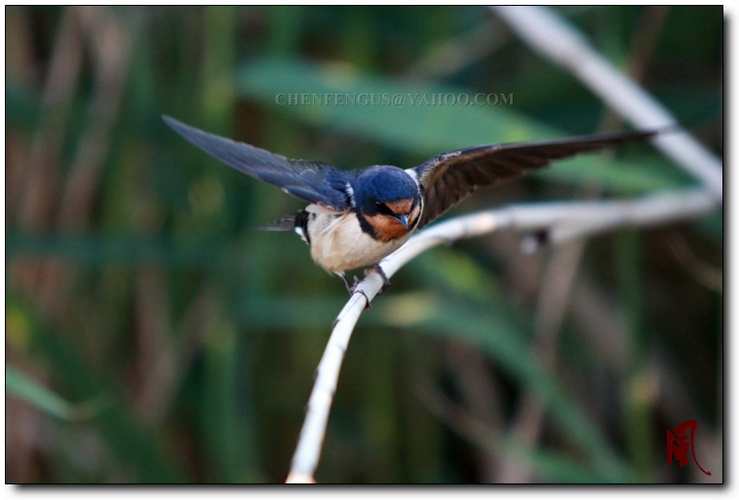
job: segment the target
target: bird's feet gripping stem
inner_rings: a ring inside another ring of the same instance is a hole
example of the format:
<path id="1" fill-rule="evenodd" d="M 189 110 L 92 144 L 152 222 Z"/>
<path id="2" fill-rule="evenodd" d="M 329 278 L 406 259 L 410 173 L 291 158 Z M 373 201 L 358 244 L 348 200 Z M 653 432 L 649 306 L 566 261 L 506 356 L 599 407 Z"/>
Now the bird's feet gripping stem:
<path id="1" fill-rule="evenodd" d="M 384 292 L 385 289 L 390 286 L 391 283 L 387 276 L 380 265 L 376 262 L 372 270 L 365 270 L 365 276 L 367 276 L 373 271 L 379 274 L 383 281 L 383 285 L 379 292 L 380 293 Z"/>
<path id="2" fill-rule="evenodd" d="M 363 295 L 366 300 L 366 309 L 371 309 L 371 305 L 369 297 L 361 290 L 357 290 L 357 287 L 361 282 L 358 277 L 354 276 L 352 285 L 349 285 L 345 275 L 337 273 L 344 283 L 347 291 L 351 297 L 356 292 L 357 292 Z M 379 292 L 382 293 L 391 283 L 379 264 L 375 264 L 373 268 L 365 270 L 365 276 L 367 276 L 374 271 L 379 274 L 383 281 L 383 285 Z"/>

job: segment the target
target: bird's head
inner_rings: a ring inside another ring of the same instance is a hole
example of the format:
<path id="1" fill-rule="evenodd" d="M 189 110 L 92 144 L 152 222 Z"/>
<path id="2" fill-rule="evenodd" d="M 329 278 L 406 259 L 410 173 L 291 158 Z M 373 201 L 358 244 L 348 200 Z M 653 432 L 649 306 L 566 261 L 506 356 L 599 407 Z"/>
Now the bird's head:
<path id="1" fill-rule="evenodd" d="M 374 166 L 362 170 L 353 184 L 355 205 L 359 215 L 371 228 L 371 233 L 379 240 L 384 242 L 403 237 L 415 228 L 420 216 L 422 208 L 421 194 L 415 181 L 402 169 L 392 166 Z"/>

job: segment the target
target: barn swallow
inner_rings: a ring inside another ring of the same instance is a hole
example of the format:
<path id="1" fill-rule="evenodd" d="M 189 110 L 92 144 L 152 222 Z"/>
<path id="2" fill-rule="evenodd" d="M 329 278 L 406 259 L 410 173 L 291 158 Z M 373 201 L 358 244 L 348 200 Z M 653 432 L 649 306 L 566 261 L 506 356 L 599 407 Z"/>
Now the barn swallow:
<path id="1" fill-rule="evenodd" d="M 543 168 L 552 161 L 585 152 L 603 149 L 630 141 L 649 138 L 658 132 L 631 132 L 599 134 L 554 140 L 495 144 L 470 147 L 440 154 L 413 168 L 405 169 L 388 165 L 375 165 L 349 170 L 342 170 L 321 162 L 287 158 L 253 146 L 217 136 L 184 124 L 168 116 L 163 116 L 164 121 L 180 135 L 199 148 L 242 173 L 274 185 L 291 195 L 309 204 L 306 208 L 262 228 L 272 230 L 295 230 L 309 246 L 314 262 L 327 271 L 340 276 L 351 295 L 353 289 L 346 280 L 345 271 L 372 266 L 381 274 L 385 285 L 389 283 L 378 262 L 402 246 L 413 232 L 424 227 L 480 187 L 495 185 L 501 181 L 520 177 L 528 170 Z"/>

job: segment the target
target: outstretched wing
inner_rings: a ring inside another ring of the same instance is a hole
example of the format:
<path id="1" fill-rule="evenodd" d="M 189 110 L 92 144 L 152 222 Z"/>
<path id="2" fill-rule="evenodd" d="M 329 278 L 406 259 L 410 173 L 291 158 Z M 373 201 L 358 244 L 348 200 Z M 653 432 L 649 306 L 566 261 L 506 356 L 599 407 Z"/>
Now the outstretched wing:
<path id="1" fill-rule="evenodd" d="M 454 205 L 472 193 L 478 187 L 494 185 L 503 180 L 521 177 L 527 170 L 545 167 L 553 160 L 568 157 L 583 152 L 607 148 L 629 141 L 646 139 L 656 134 L 656 131 L 599 134 L 565 139 L 514 143 L 497 144 L 467 148 L 441 154 L 410 170 L 415 172 L 424 191 L 424 211 L 418 224 L 418 228 L 425 226 Z"/>
<path id="2" fill-rule="evenodd" d="M 349 192 L 347 190 L 349 175 L 344 171 L 323 163 L 290 159 L 250 145 L 214 135 L 182 123 L 164 114 L 163 119 L 170 127 L 194 145 L 228 165 L 243 173 L 279 187 L 285 192 L 295 197 L 310 203 L 315 203 L 334 210 L 343 211 L 351 208 Z"/>

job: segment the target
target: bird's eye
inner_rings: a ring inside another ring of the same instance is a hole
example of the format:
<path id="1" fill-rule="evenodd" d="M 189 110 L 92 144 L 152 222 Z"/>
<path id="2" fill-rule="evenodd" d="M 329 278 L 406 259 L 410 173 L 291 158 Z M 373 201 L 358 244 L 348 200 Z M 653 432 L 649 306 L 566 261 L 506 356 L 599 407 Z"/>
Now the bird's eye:
<path id="1" fill-rule="evenodd" d="M 388 210 L 387 206 L 383 203 L 377 200 L 375 200 L 374 204 L 378 211 L 384 212 Z"/>

